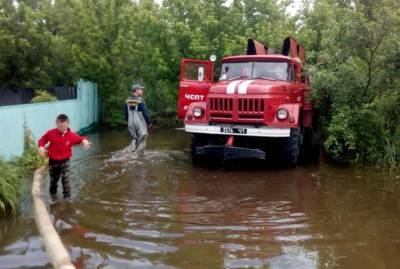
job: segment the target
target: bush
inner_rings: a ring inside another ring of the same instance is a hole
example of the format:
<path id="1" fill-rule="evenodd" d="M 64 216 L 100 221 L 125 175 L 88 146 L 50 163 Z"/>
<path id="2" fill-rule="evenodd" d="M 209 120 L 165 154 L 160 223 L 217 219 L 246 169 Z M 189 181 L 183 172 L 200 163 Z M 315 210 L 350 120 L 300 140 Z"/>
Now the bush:
<path id="1" fill-rule="evenodd" d="M 327 128 L 326 133 L 327 137 L 324 144 L 324 148 L 328 154 L 330 160 L 339 163 L 347 163 L 353 161 L 372 164 L 377 163 L 384 146 L 382 126 L 375 112 L 367 108 L 357 109 L 351 109 L 348 107 L 342 107 L 335 112 L 334 112 L 331 120 Z"/>
<path id="2" fill-rule="evenodd" d="M 0 215 L 6 215 L 10 213 L 15 213 L 18 207 L 18 202 L 22 180 L 27 174 L 45 163 L 37 155 L 37 147 L 33 136 L 30 130 L 25 125 L 24 130 L 25 143 L 24 141 L 24 152 L 22 156 L 14 158 L 11 162 L 6 162 L 4 159 L 0 158 Z"/>
<path id="3" fill-rule="evenodd" d="M 20 172 L 18 167 L 4 161 L 4 159 L 0 158 L 0 170 L 2 171 L 0 174 L 0 214 L 5 215 L 9 213 L 15 213 L 17 208 L 19 193 L 21 182 Z"/>
<path id="4" fill-rule="evenodd" d="M 32 171 L 44 164 L 44 160 L 41 159 L 37 154 L 38 148 L 34 137 L 32 133 L 28 127 L 24 125 L 24 152 L 22 156 L 15 159 L 15 164 L 26 172 Z"/>
<path id="5" fill-rule="evenodd" d="M 35 93 L 36 96 L 31 100 L 32 103 L 49 102 L 56 101 L 58 100 L 57 97 L 56 97 L 45 90 L 36 90 Z"/>
<path id="6" fill-rule="evenodd" d="M 376 111 L 379 117 L 382 124 L 383 132 L 383 139 L 384 147 L 381 155 L 378 161 L 379 166 L 382 166 L 391 169 L 400 168 L 400 100 L 400 91 L 398 87 L 390 90 L 385 94 L 375 100 Z"/>

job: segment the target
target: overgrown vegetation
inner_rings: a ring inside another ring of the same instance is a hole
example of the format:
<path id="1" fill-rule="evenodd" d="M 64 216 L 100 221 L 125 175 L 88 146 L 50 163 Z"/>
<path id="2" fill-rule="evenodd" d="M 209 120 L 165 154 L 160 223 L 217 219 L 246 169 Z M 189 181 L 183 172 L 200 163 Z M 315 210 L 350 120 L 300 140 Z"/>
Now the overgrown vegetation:
<path id="1" fill-rule="evenodd" d="M 0 212 L 2 216 L 10 212 L 15 212 L 18 200 L 18 196 L 21 182 L 20 171 L 13 165 L 6 162 L 0 158 L 0 168 L 2 172 L 0 174 Z"/>
<path id="2" fill-rule="evenodd" d="M 211 53 L 219 57 L 244 53 L 247 38 L 254 38 L 279 51 L 284 37 L 292 35 L 305 46 L 314 90 L 314 96 L 320 116 L 321 142 L 329 158 L 337 162 L 357 162 L 394 168 L 400 165 L 399 105 L 400 67 L 400 3 L 396 0 L 329 0 L 303 1 L 304 7 L 295 17 L 285 14 L 290 1 L 268 0 L 186 0 L 164 0 L 161 5 L 151 0 L 132 1 L 128 0 L 0 0 L 0 87 L 42 87 L 72 84 L 77 78 L 81 77 L 98 83 L 102 99 L 103 123 L 112 127 L 123 123 L 122 104 L 133 81 L 146 84 L 146 99 L 151 110 L 162 115 L 172 115 L 176 109 L 180 62 L 181 57 L 207 59 Z"/>
<path id="3" fill-rule="evenodd" d="M 36 90 L 35 92 L 35 96 L 31 101 L 32 103 L 49 102 L 56 101 L 58 100 L 57 97 L 56 97 L 48 92 L 49 91 L 43 90 Z"/>
<path id="4" fill-rule="evenodd" d="M 321 123 L 323 135 L 323 145 L 330 159 L 337 162 L 359 162 L 369 164 L 375 164 L 389 168 L 400 168 L 400 119 L 399 115 L 400 95 L 400 2 L 393 0 L 370 1 L 366 0 L 352 1 L 337 1 L 321 0 L 314 3 L 313 8 L 307 5 L 302 13 L 303 26 L 300 30 L 301 39 L 308 44 L 309 62 L 313 69 L 313 79 L 314 96 L 321 114 Z"/>
<path id="5" fill-rule="evenodd" d="M 44 162 L 36 155 L 37 147 L 34 139 L 29 129 L 25 127 L 25 135 L 24 152 L 22 156 L 15 158 L 11 161 L 8 162 L 1 158 L 0 159 L 0 217 L 11 213 L 15 213 L 18 207 L 19 196 L 22 182 L 22 179 L 27 177 L 27 175 L 35 169 L 44 164 Z"/>

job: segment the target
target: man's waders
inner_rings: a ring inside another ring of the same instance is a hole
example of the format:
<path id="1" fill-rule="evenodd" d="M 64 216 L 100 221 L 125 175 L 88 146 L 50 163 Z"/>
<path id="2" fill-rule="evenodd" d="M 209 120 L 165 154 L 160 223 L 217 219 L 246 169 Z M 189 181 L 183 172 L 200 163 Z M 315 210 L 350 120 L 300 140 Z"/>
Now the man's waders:
<path id="1" fill-rule="evenodd" d="M 129 150 L 133 152 L 143 152 L 145 147 L 148 134 L 147 128 L 147 124 L 141 111 L 138 111 L 138 107 L 141 100 L 127 100 L 128 120 L 128 128 L 133 138 L 132 142 L 129 146 Z M 134 105 L 136 109 L 131 110 L 128 105 Z"/>

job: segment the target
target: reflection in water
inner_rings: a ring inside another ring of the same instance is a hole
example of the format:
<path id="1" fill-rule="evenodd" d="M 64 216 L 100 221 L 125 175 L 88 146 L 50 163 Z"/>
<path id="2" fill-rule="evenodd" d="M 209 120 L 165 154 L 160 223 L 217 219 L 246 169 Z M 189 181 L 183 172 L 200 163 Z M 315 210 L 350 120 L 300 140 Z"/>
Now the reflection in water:
<path id="1" fill-rule="evenodd" d="M 32 208 L 30 204 L 26 204 L 26 200 L 30 202 L 30 199 L 26 199 L 24 198 L 22 202 L 25 206 L 21 210 L 18 217 L 12 216 L 6 219 L 0 219 L 0 269 L 17 268 L 21 268 L 27 266 L 31 268 L 46 268 L 49 261 L 47 256 L 42 247 L 42 242 L 36 231 L 35 223 L 31 216 L 32 212 Z"/>
<path id="2" fill-rule="evenodd" d="M 237 171 L 226 176 L 232 180 L 199 182 L 193 181 L 181 185 L 178 207 L 177 211 L 180 215 L 180 222 L 184 224 L 184 229 L 187 237 L 200 237 L 196 240 L 185 240 L 182 244 L 193 245 L 207 245 L 220 244 L 218 252 L 223 253 L 223 268 L 317 268 L 318 256 L 318 251 L 310 251 L 297 245 L 302 241 L 313 239 L 315 236 L 308 234 L 308 219 L 304 213 L 300 211 L 301 201 L 298 200 L 298 192 L 294 189 L 286 190 L 291 185 L 283 184 L 276 185 L 271 178 L 273 173 L 263 171 L 258 177 L 251 178 L 253 173 Z M 277 174 L 287 178 L 287 172 L 278 171 Z M 229 181 L 236 183 L 229 186 Z M 218 268 L 217 263 L 213 267 Z"/>
<path id="3" fill-rule="evenodd" d="M 128 133 L 116 132 L 95 135 L 90 139 L 96 142 L 96 152 L 87 153 L 77 149 L 72 167 L 73 203 L 58 202 L 50 206 L 56 228 L 69 249 L 77 268 L 269 268 L 273 269 L 360 268 L 400 268 L 396 253 L 400 250 L 400 206 L 397 199 L 400 192 L 395 179 L 397 175 L 385 175 L 378 172 L 334 169 L 323 165 L 283 170 L 258 167 L 233 169 L 198 167 L 192 167 L 187 151 L 188 147 L 186 134 L 173 131 L 153 133 L 150 137 L 148 148 L 142 156 L 123 151 L 130 139 Z M 2 238 L 0 245 L 0 268 L 49 268 L 49 262 L 37 233 L 30 211 L 28 198 L 25 210 L 18 218 L 11 219 L 0 225 Z M 376 177 L 386 177 L 383 181 L 376 181 Z"/>

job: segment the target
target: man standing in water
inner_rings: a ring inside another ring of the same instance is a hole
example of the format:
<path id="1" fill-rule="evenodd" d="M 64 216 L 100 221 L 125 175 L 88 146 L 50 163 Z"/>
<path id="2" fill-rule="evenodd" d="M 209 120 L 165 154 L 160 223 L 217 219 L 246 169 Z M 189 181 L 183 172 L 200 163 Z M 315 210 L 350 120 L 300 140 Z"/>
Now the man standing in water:
<path id="1" fill-rule="evenodd" d="M 148 134 L 147 128 L 150 126 L 150 120 L 148 110 L 145 102 L 142 96 L 144 87 L 138 84 L 134 84 L 131 89 L 133 94 L 127 98 L 125 108 L 125 117 L 128 122 L 128 128 L 133 138 L 133 140 L 129 147 L 129 151 L 142 153 L 145 147 Z"/>
<path id="2" fill-rule="evenodd" d="M 64 199 L 70 199 L 71 197 L 69 174 L 68 176 L 69 170 L 70 159 L 72 155 L 71 147 L 74 145 L 79 144 L 86 150 L 90 149 L 91 144 L 86 137 L 79 136 L 69 128 L 69 120 L 68 116 L 64 114 L 59 114 L 56 119 L 56 128 L 47 131 L 38 141 L 38 153 L 40 157 L 45 158 L 47 154 L 49 158 L 50 190 L 51 199 L 56 200 L 57 187 L 60 176 L 62 182 Z M 48 143 L 48 149 L 45 148 Z"/>

